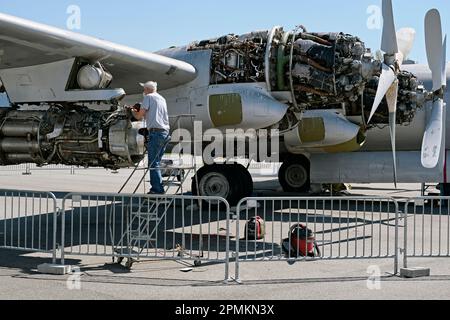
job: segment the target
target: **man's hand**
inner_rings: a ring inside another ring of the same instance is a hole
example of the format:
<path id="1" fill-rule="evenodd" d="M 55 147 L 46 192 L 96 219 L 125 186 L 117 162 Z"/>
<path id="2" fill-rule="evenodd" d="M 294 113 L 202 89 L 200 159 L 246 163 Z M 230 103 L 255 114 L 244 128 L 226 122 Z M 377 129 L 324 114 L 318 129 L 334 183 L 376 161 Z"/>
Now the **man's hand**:
<path id="1" fill-rule="evenodd" d="M 139 103 L 135 104 L 132 108 L 133 108 L 132 110 L 136 112 L 140 112 L 140 111 L 142 107 L 141 103 Z"/>
<path id="2" fill-rule="evenodd" d="M 139 113 L 141 109 L 141 105 L 142 104 L 138 103 L 133 106 L 125 106 L 125 108 L 137 113 L 138 111 Z"/>
<path id="3" fill-rule="evenodd" d="M 136 120 L 140 121 L 144 119 L 146 115 L 146 113 L 145 109 L 142 108 L 142 104 L 140 103 L 138 103 L 133 106 L 126 106 L 127 109 L 131 110 L 132 115 Z"/>

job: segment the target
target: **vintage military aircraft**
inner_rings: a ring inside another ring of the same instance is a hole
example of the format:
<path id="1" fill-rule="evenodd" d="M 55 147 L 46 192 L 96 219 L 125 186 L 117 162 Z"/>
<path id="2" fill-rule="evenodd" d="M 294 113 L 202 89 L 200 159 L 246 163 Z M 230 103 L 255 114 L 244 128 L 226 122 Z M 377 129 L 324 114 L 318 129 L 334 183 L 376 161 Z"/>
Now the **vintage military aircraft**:
<path id="1" fill-rule="evenodd" d="M 0 13 L 0 90 L 7 93 L 12 107 L 0 111 L 0 166 L 32 162 L 40 165 L 59 164 L 116 168 L 132 166 L 143 158 L 143 137 L 139 134 L 142 124 L 135 121 L 122 104 L 142 98 L 138 83 L 152 79 L 158 81 L 160 91 L 167 99 L 171 116 L 192 115 L 207 129 L 277 129 L 281 140 L 279 155 L 283 163 L 279 175 L 280 183 L 286 191 L 301 192 L 308 191 L 311 183 L 432 182 L 447 183 L 446 113 L 444 97 L 447 79 L 445 56 L 446 43 L 443 39 L 439 12 L 434 9 L 428 12 L 425 21 L 427 50 L 429 66 L 403 63 L 412 47 L 414 30 L 404 29 L 396 33 L 391 0 L 383 0 L 384 27 L 381 50 L 385 53 L 383 61 L 377 60 L 358 37 L 337 32 L 325 33 L 309 32 L 302 26 L 289 33 L 280 27 L 239 35 L 230 35 L 150 53 Z M 252 178 L 244 166 L 227 163 L 207 165 L 198 171 L 195 192 L 204 195 L 221 196 L 233 203 L 252 193 Z M 182 128 L 193 129 L 190 121 L 182 121 Z M 245 151 L 245 157 L 254 157 Z"/>

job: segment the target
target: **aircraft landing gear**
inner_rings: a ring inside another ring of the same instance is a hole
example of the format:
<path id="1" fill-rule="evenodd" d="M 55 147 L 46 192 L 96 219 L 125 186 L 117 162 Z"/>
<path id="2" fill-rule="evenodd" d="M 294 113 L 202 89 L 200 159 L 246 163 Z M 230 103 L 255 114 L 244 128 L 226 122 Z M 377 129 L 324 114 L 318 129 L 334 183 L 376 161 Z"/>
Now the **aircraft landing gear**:
<path id="1" fill-rule="evenodd" d="M 450 184 L 447 183 L 444 183 L 440 184 L 440 186 L 441 196 L 446 197 L 450 197 Z"/>
<path id="2" fill-rule="evenodd" d="M 279 181 L 285 192 L 304 193 L 309 192 L 311 187 L 310 178 L 310 164 L 309 160 L 305 157 L 301 155 L 291 155 L 284 161 L 279 173 Z"/>
<path id="3" fill-rule="evenodd" d="M 220 197 L 226 199 L 231 206 L 236 206 L 242 198 L 250 197 L 253 192 L 253 181 L 250 174 L 246 168 L 239 164 L 216 164 L 205 166 L 198 171 L 192 182 L 192 192 L 194 195 Z M 198 180 L 198 190 L 197 190 L 197 178 Z"/>

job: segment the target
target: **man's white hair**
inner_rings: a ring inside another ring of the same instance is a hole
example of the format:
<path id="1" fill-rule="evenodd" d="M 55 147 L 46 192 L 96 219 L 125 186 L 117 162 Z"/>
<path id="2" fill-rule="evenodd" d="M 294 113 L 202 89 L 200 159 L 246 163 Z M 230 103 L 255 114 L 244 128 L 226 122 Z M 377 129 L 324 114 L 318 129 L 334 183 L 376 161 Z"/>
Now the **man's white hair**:
<path id="1" fill-rule="evenodd" d="M 158 86 L 157 82 L 151 81 L 149 81 L 145 83 L 140 83 L 140 84 L 142 87 L 151 89 L 155 91 L 157 91 Z"/>

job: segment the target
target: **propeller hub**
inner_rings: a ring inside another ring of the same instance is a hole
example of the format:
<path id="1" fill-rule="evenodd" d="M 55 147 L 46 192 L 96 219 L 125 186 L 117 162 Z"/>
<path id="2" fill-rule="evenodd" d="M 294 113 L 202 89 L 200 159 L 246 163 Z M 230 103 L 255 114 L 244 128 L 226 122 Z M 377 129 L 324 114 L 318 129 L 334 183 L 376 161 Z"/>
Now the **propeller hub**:
<path id="1" fill-rule="evenodd" d="M 394 54 L 385 54 L 384 57 L 385 64 L 389 65 L 393 65 L 398 64 L 397 62 L 396 55 Z"/>

